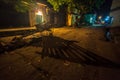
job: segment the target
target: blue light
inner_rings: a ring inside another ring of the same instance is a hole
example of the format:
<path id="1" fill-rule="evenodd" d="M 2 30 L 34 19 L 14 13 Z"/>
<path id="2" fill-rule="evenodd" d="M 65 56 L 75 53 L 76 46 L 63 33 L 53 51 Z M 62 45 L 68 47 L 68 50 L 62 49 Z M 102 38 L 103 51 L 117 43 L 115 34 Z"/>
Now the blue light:
<path id="1" fill-rule="evenodd" d="M 108 21 L 110 19 L 106 18 L 105 21 Z"/>
<path id="2" fill-rule="evenodd" d="M 110 18 L 110 16 L 105 17 L 108 18 Z"/>
<path id="3" fill-rule="evenodd" d="M 94 20 L 92 16 L 90 19 L 90 23 L 93 23 Z"/>
<path id="4" fill-rule="evenodd" d="M 105 19 L 105 21 L 108 21 L 110 18 L 108 15 Z"/>

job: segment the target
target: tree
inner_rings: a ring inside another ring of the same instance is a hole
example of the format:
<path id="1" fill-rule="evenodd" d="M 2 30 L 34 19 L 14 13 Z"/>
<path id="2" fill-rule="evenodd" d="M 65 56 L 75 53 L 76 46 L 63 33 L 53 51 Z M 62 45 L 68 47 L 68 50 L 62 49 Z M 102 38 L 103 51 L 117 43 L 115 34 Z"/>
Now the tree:
<path id="1" fill-rule="evenodd" d="M 48 0 L 48 1 L 53 7 L 55 11 L 58 11 L 60 7 L 60 6 L 65 5 L 67 5 L 68 11 L 69 12 L 75 9 L 78 9 L 81 13 L 85 13 L 93 10 L 96 8 L 98 8 L 103 4 L 104 0 Z"/>
<path id="2" fill-rule="evenodd" d="M 73 11 L 74 11 L 74 9 L 80 10 L 78 11 L 81 13 L 86 13 L 91 11 L 95 9 L 95 8 L 99 8 L 100 6 L 104 1 L 105 0 L 0 0 L 6 3 L 14 5 L 15 9 L 18 11 L 23 12 L 28 10 L 32 8 L 35 8 L 37 2 L 44 2 L 48 1 L 53 7 L 55 11 L 59 11 L 59 8 L 64 5 L 67 5 L 67 10 L 69 13 Z"/>
<path id="3" fill-rule="evenodd" d="M 54 10 L 58 12 L 61 6 L 64 6 L 66 9 L 67 14 L 69 15 L 73 13 L 83 16 L 87 13 L 90 12 L 95 11 L 93 10 L 97 9 L 103 4 L 104 0 L 0 0 L 6 3 L 14 5 L 14 7 L 17 11 L 21 12 L 25 12 L 36 7 L 37 6 L 36 3 L 39 2 L 47 2 L 47 1 L 52 5 Z M 74 12 L 78 11 L 77 12 L 77 13 Z"/>
<path id="4" fill-rule="evenodd" d="M 97 9 L 103 4 L 104 0 L 48 0 L 48 1 L 53 7 L 55 11 L 59 11 L 60 7 L 64 5 L 68 6 L 66 7 L 69 19 L 70 19 L 70 14 L 73 13 L 80 15 L 81 15 L 81 19 L 83 19 L 84 15 L 89 12 L 95 11 L 95 9 Z M 77 13 L 74 12 L 78 11 L 77 12 Z"/>

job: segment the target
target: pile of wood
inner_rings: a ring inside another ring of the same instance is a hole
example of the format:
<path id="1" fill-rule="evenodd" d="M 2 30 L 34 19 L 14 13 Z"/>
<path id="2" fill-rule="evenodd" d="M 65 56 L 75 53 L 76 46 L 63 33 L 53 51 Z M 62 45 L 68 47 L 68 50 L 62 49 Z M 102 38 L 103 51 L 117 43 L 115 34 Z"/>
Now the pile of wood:
<path id="1" fill-rule="evenodd" d="M 14 38 L 13 38 L 11 42 L 7 44 L 1 41 L 0 42 L 0 54 L 4 53 L 5 52 L 13 51 L 14 50 L 22 47 L 26 45 L 26 41 L 20 37 L 16 37 Z"/>

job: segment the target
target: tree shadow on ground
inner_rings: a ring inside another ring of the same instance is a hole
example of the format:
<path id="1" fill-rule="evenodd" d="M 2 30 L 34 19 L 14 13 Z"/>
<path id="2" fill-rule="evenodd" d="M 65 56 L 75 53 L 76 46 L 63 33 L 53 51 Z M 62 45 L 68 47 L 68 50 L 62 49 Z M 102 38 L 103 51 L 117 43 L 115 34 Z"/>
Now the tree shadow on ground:
<path id="1" fill-rule="evenodd" d="M 44 36 L 40 38 L 33 39 L 29 45 L 35 46 L 39 47 L 37 46 L 41 46 L 42 47 L 42 51 L 40 52 L 36 52 L 42 56 L 42 58 L 46 57 L 46 56 L 58 59 L 67 60 L 71 62 L 80 63 L 80 64 L 89 65 L 99 66 L 104 67 L 119 68 L 120 68 L 120 64 L 118 64 L 109 60 L 94 53 L 88 50 L 83 48 L 76 44 L 77 42 L 78 41 L 71 40 L 67 40 L 54 36 Z"/>
<path id="2" fill-rule="evenodd" d="M 104 67 L 116 68 L 120 68 L 120 64 L 114 62 L 109 60 L 94 53 L 77 45 L 77 41 L 71 40 L 66 40 L 59 37 L 54 36 L 50 35 L 52 36 L 44 36 L 37 38 L 32 38 L 32 40 L 28 43 L 24 42 L 26 41 L 21 40 L 17 40 L 13 43 L 9 45 L 4 46 L 6 47 L 1 47 L 4 49 L 0 49 L 0 51 L 4 52 L 7 51 L 12 51 L 23 47 L 30 46 L 41 47 L 42 49 L 43 50 L 39 52 L 35 52 L 41 55 L 42 57 L 43 58 L 47 56 L 50 57 L 63 60 L 67 60 L 68 61 L 77 63 L 87 65 L 99 66 Z"/>

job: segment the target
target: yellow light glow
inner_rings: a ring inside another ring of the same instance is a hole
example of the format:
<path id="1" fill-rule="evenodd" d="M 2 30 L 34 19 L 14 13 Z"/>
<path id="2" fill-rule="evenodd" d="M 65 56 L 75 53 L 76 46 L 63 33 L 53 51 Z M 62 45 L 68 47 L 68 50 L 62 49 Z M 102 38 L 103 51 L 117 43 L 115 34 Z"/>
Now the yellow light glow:
<path id="1" fill-rule="evenodd" d="M 103 17 L 101 16 L 97 17 L 100 19 Z"/>
<path id="2" fill-rule="evenodd" d="M 35 14 L 38 15 L 43 15 L 41 11 L 39 11 Z"/>

